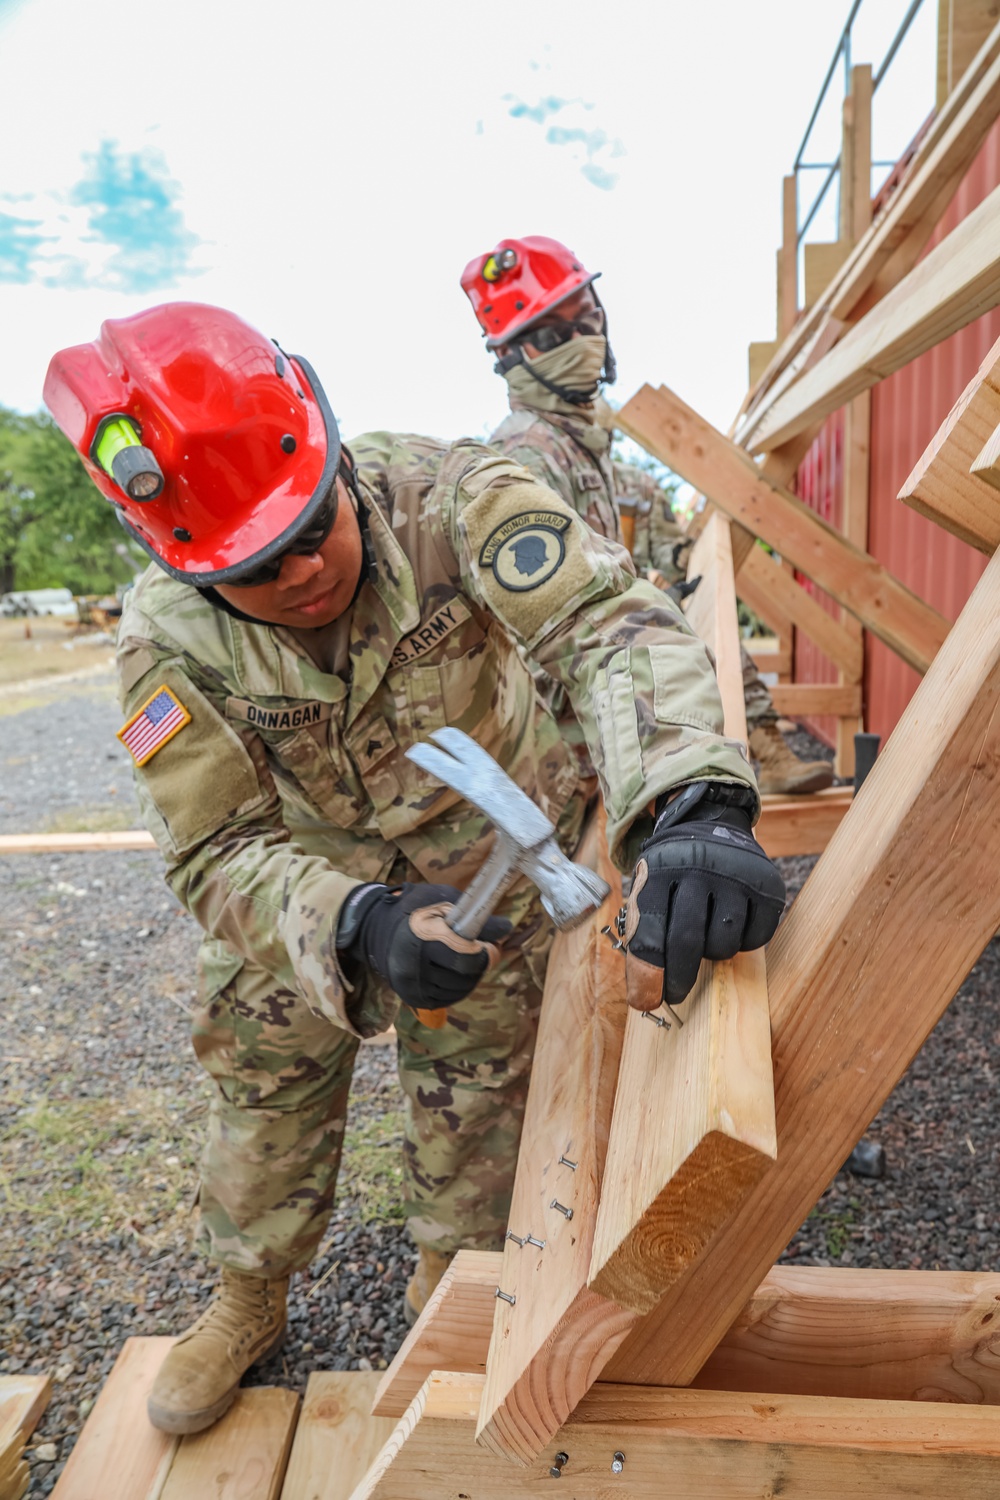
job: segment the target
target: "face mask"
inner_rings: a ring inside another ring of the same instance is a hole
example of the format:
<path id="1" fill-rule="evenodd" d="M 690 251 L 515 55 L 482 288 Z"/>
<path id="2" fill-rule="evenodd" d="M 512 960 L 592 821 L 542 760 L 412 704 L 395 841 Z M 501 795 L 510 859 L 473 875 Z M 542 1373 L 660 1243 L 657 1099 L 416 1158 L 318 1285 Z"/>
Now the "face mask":
<path id="1" fill-rule="evenodd" d="M 578 412 L 583 416 L 583 409 L 536 380 L 533 371 L 563 390 L 579 391 L 589 398 L 596 396 L 607 351 L 607 342 L 603 334 L 589 334 L 552 349 L 532 360 L 525 355 L 523 364 L 514 365 L 503 374 L 512 395 L 523 405 L 542 411 Z"/>

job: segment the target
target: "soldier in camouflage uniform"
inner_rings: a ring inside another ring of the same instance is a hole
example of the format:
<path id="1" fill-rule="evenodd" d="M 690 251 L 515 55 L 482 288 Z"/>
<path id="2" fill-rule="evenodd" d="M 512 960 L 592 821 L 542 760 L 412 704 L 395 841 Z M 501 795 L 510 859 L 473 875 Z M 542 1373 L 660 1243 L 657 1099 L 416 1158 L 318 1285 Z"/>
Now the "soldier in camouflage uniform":
<path id="1" fill-rule="evenodd" d="M 468 264 L 461 279 L 509 389 L 511 412 L 491 435 L 490 444 L 520 463 L 563 497 L 596 532 L 624 546 L 622 506 L 624 500 L 634 558 L 642 573 L 659 572 L 658 585 L 674 586 L 683 574 L 682 532 L 674 521 L 667 496 L 643 470 L 612 461 L 610 409 L 599 396 L 600 384 L 615 379 L 615 365 L 606 333 L 606 315 L 593 287 L 594 279 L 566 247 L 542 236 L 503 241 L 489 256 L 479 256 Z M 819 790 L 832 784 L 832 768 L 826 760 L 800 761 L 780 734 L 771 697 L 746 649 L 741 649 L 750 752 L 758 762 L 761 791 L 800 794 Z M 554 700 L 569 738 L 576 733 L 564 706 Z"/>
<path id="2" fill-rule="evenodd" d="M 243 1372 L 282 1338 L 289 1275 L 314 1255 L 331 1212 L 353 1059 L 360 1040 L 395 1022 L 407 1109 L 404 1200 L 421 1259 L 410 1297 L 416 1306 L 457 1247 L 497 1248 L 503 1238 L 552 928 L 529 881 L 516 881 L 475 942 L 453 935 L 443 918 L 488 856 L 492 829 L 478 812 L 406 758 L 405 749 L 447 723 L 472 735 L 542 809 L 572 851 L 585 813 L 574 758 L 536 692 L 524 655 L 568 692 L 604 787 L 611 852 L 623 870 L 636 868 L 626 930 L 628 995 L 641 1009 L 684 999 L 703 956 L 720 957 L 767 941 L 784 901 L 780 878 L 748 832 L 759 801 L 743 748 L 721 736 L 721 706 L 706 650 L 660 593 L 636 579 L 628 558 L 518 464 L 481 445 L 375 432 L 344 448 L 316 374 L 228 312 L 180 303 L 103 325 L 100 339 L 53 358 L 45 398 L 94 480 L 154 562 L 126 601 L 117 661 L 125 721 L 119 737 L 132 754 L 142 813 L 164 856 L 170 888 L 204 928 L 193 1045 L 216 1088 L 201 1174 L 201 1239 L 222 1280 L 210 1308 L 170 1351 L 149 1397 L 150 1420 L 169 1432 L 199 1431 L 229 1407 Z M 440 1029 L 422 1024 L 425 1009 L 444 1012 Z"/>

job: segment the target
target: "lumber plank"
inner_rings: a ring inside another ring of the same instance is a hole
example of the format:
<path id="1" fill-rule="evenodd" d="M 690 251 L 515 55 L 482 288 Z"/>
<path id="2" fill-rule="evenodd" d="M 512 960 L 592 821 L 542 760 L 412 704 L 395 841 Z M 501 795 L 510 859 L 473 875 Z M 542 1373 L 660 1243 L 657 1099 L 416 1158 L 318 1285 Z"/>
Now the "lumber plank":
<path id="1" fill-rule="evenodd" d="M 950 411 L 899 491 L 899 499 L 979 550 L 992 554 L 1000 544 L 1000 495 L 983 470 L 991 461 L 988 447 L 1000 423 L 1000 339 L 991 348 L 976 373 Z"/>
<path id="2" fill-rule="evenodd" d="M 757 614 L 769 607 L 780 612 L 797 628 L 802 630 L 851 681 L 860 682 L 862 673 L 863 655 L 860 640 L 852 636 L 843 623 L 832 616 L 781 564 L 780 559 L 755 545 L 739 573 L 738 593 Z"/>
<path id="3" fill-rule="evenodd" d="M 871 392 L 866 392 L 849 404 L 845 411 L 843 446 L 843 483 L 841 528 L 848 541 L 867 550 L 869 503 L 871 411 Z M 835 745 L 835 771 L 838 776 L 853 777 L 855 768 L 854 735 L 864 728 L 860 709 L 856 717 L 841 717 L 837 725 Z M 859 623 L 842 611 L 841 626 L 858 647 L 860 672 L 856 674 L 839 670 L 838 681 L 842 683 L 857 681 L 863 677 L 864 655 L 863 630 Z"/>
<path id="4" fill-rule="evenodd" d="M 131 830 L 122 832 L 37 833 L 0 835 L 0 856 L 12 854 L 98 852 L 104 851 L 125 852 L 155 850 L 156 846 L 151 834 L 144 830 Z"/>
<path id="5" fill-rule="evenodd" d="M 698 1257 L 773 1163 L 776 1150 L 771 1044 L 764 952 L 760 950 L 718 963 L 703 962 L 695 988 L 678 1012 L 684 1023 L 656 1026 L 636 1011 L 628 1017 L 589 1277 L 593 1291 L 643 1314 L 656 1306 L 665 1291 Z"/>
<path id="6" fill-rule="evenodd" d="M 45 1410 L 51 1395 L 52 1383 L 48 1375 L 15 1374 L 0 1376 L 0 1500 L 18 1500 L 26 1493 L 30 1478 L 29 1466 L 23 1455 L 28 1440 Z"/>
<path id="7" fill-rule="evenodd" d="M 769 1273 L 693 1382 L 695 1387 L 881 1400 L 942 1401 L 1000 1406 L 1000 1275 L 980 1273 L 777 1266 Z"/>
<path id="8" fill-rule="evenodd" d="M 799 718 L 815 715 L 856 716 L 861 714 L 862 693 L 860 681 L 849 684 L 811 683 L 796 683 L 776 686 L 770 690 L 773 703 L 778 714 L 790 718 Z"/>
<path id="9" fill-rule="evenodd" d="M 763 674 L 775 674 L 780 678 L 791 674 L 792 664 L 792 653 L 790 647 L 773 650 L 761 646 L 756 638 L 745 643 L 749 654 L 759 672 Z M 788 628 L 792 628 L 790 621 Z M 775 623 L 769 620 L 769 624 Z"/>
<path id="10" fill-rule="evenodd" d="M 823 853 L 850 807 L 853 799 L 853 788 L 847 787 L 830 787 L 818 793 L 800 796 L 765 795 L 762 799 L 762 814 L 754 830 L 756 839 L 772 858 Z"/>
<path id="11" fill-rule="evenodd" d="M 847 241 L 839 240 L 831 242 L 808 242 L 804 247 L 803 263 L 804 267 L 805 309 L 813 306 L 820 298 L 844 264 L 852 247 Z"/>
<path id="12" fill-rule="evenodd" d="M 243 1500 L 276 1500 L 284 1477 L 298 1415 L 299 1399 L 293 1391 L 274 1387 L 257 1387 L 240 1390 L 232 1407 L 211 1429 L 182 1439 L 159 1500 Z"/>
<path id="13" fill-rule="evenodd" d="M 484 1385 L 480 1432 L 507 1451 L 537 1452 L 583 1393 L 593 1361 L 622 1338 L 638 1316 L 591 1291 L 586 1284 L 625 1026 L 624 964 L 600 930 L 614 920 L 621 903 L 619 875 L 610 867 L 602 833 L 596 845 L 601 872 L 613 887 L 599 914 L 573 930 L 557 934 L 549 961 L 509 1220 L 510 1234 L 504 1248 L 499 1286 L 515 1303 L 495 1298 L 493 1331 Z M 574 1213 L 570 1220 L 552 1205 L 555 1201 Z"/>
<path id="14" fill-rule="evenodd" d="M 997 0 L 948 0 L 947 53 L 947 92 L 951 93 L 971 63 L 997 19 Z"/>
<path id="15" fill-rule="evenodd" d="M 710 518 L 689 555 L 688 578 L 701 577 L 698 587 L 685 602 L 685 612 L 689 624 L 708 644 L 713 653 L 720 694 L 723 704 L 727 736 L 746 743 L 747 731 L 730 525 L 728 518 L 716 512 Z"/>
<path id="16" fill-rule="evenodd" d="M 617 413 L 618 426 L 684 477 L 707 493 L 720 510 L 740 521 L 813 580 L 918 671 L 925 672 L 947 634 L 949 622 L 892 576 L 877 560 L 850 543 L 795 498 L 758 471 L 746 455 L 664 386 L 657 391 L 646 385 Z"/>
<path id="17" fill-rule="evenodd" d="M 1000 187 L 995 190 L 838 341 L 832 350 L 773 402 L 744 441 L 748 450 L 759 453 L 780 446 L 1000 303 Z"/>
<path id="18" fill-rule="evenodd" d="M 1000 27 L 998 23 L 920 142 L 904 180 L 865 235 L 822 300 L 782 336 L 783 341 L 747 408 L 742 424 L 736 430 L 741 444 L 764 412 L 811 363 L 815 363 L 846 328 L 900 282 L 918 260 L 979 149 L 1000 114 Z"/>
<path id="19" fill-rule="evenodd" d="M 156 1430 L 149 1424 L 146 1412 L 146 1399 L 160 1366 L 174 1340 L 169 1337 L 127 1338 L 53 1491 L 53 1500 L 94 1500 L 98 1496 L 113 1495 L 115 1500 L 158 1500 L 175 1455 L 179 1439 Z"/>
<path id="20" fill-rule="evenodd" d="M 671 1291 L 607 1365 L 604 1378 L 645 1382 L 653 1365 L 667 1384 L 690 1383 L 808 1213 L 920 1048 L 1000 922 L 1000 885 L 994 877 L 1000 850 L 1000 720 L 1000 556 L 994 556 L 851 807 L 768 948 L 779 1160 L 698 1263 Z"/>
<path id="21" fill-rule="evenodd" d="M 779 339 L 784 339 L 795 324 L 798 313 L 797 267 L 798 261 L 797 196 L 797 179 L 794 173 L 782 178 L 782 241 L 777 260 L 777 285 L 778 291 L 777 330 Z"/>
<path id="22" fill-rule="evenodd" d="M 1000 1426 L 990 1409 L 944 1403 L 914 1403 L 597 1385 L 552 1442 L 526 1470 L 516 1470 L 471 1444 L 472 1417 L 481 1380 L 441 1372 L 429 1380 L 392 1435 L 353 1500 L 435 1500 L 460 1495 L 463 1500 L 549 1500 L 556 1455 L 565 1456 L 560 1473 L 566 1494 L 579 1497 L 629 1496 L 629 1500 L 662 1500 L 666 1494 L 701 1500 L 753 1500 L 780 1495 L 783 1500 L 843 1500 L 847 1496 L 877 1500 L 939 1500 L 942 1495 L 998 1500 L 1000 1493 Z M 622 1473 L 611 1472 L 615 1453 L 623 1455 Z"/>
<path id="23" fill-rule="evenodd" d="M 752 341 L 748 347 L 748 385 L 754 385 L 766 368 L 778 347 L 776 339 L 769 341 Z"/>
<path id="24" fill-rule="evenodd" d="M 393 1420 L 371 1415 L 372 1398 L 379 1379 L 378 1374 L 358 1371 L 340 1372 L 327 1371 L 310 1374 L 281 1494 L 281 1500 L 348 1500 L 394 1428 Z"/>
<path id="25" fill-rule="evenodd" d="M 943 1401 L 1000 1406 L 1000 1276 L 994 1273 L 877 1270 L 779 1265 L 771 1269 L 692 1383 L 694 1388 L 888 1400 Z M 436 1330 L 426 1327 L 440 1358 L 439 1369 L 462 1374 L 482 1373 L 492 1322 L 492 1294 L 484 1289 L 501 1257 L 485 1252 L 462 1252 L 465 1257 L 456 1275 L 451 1314 Z M 423 1382 L 415 1379 L 427 1364 L 412 1355 L 392 1362 L 399 1367 L 389 1382 L 382 1381 L 381 1415 L 401 1417 Z M 290 1492 L 282 1500 L 300 1500 Z"/>

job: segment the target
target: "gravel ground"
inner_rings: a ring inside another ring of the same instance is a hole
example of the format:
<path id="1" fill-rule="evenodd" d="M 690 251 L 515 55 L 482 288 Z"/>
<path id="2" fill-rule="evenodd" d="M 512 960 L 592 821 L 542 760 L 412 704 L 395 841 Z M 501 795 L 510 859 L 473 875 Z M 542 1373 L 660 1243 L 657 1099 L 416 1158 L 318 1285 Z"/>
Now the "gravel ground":
<path id="1" fill-rule="evenodd" d="M 197 1153 L 209 1093 L 191 1054 L 187 1031 L 198 931 L 165 887 L 156 854 L 21 857 L 0 861 L 0 1372 L 49 1371 L 55 1376 L 54 1397 L 29 1449 L 33 1495 L 48 1495 L 125 1337 L 180 1331 L 202 1308 L 213 1278 L 191 1248 Z M 840 1173 L 785 1254 L 798 1264 L 981 1269 L 1000 1259 L 997 1141 L 990 1096 L 1000 1029 L 1000 949 L 989 946 L 934 1034 L 868 1133 L 886 1149 L 887 1176 L 877 1181 Z M 293 1282 L 289 1337 L 281 1354 L 252 1373 L 252 1382 L 286 1384 L 301 1390 L 313 1368 L 382 1368 L 403 1339 L 402 1295 L 414 1253 L 394 1205 L 398 1135 L 401 1103 L 391 1046 L 363 1047 L 355 1076 L 342 1198 L 314 1267 Z M 112 737 L 120 722 L 109 676 L 45 690 L 32 707 L 0 701 L 0 832 L 137 825 L 127 758 Z M 781 861 L 790 895 L 800 887 L 814 861 Z M 817 753 L 815 742 L 797 735 L 799 753 Z"/>

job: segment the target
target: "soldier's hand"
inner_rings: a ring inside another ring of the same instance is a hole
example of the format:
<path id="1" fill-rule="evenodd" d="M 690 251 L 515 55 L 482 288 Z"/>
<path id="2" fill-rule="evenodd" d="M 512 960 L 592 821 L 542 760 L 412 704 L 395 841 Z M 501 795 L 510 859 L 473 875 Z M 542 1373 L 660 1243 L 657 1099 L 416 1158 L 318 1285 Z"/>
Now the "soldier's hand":
<path id="1" fill-rule="evenodd" d="M 701 783 L 686 787 L 659 815 L 653 835 L 643 846 L 623 915 L 621 935 L 625 948 L 628 1003 L 638 1010 L 654 1010 L 664 1001 L 673 1006 L 683 1001 L 694 985 L 702 959 L 723 960 L 764 945 L 774 933 L 784 907 L 785 889 L 780 873 L 754 839 L 751 830 L 751 795 L 743 789 L 721 783 Z"/>
<path id="2" fill-rule="evenodd" d="M 500 957 L 496 946 L 512 929 L 507 918 L 489 917 L 478 939 L 465 939 L 452 932 L 444 919 L 461 894 L 449 885 L 404 883 L 400 888 L 377 884 L 357 887 L 345 903 L 338 925 L 336 944 L 340 957 L 363 964 L 386 980 L 404 1004 L 415 1009 L 436 1010 L 466 998 L 484 973 Z"/>

